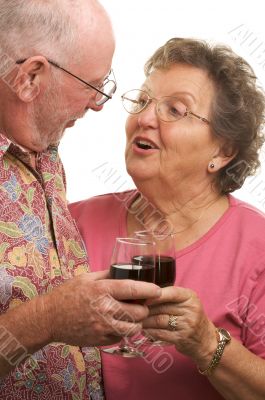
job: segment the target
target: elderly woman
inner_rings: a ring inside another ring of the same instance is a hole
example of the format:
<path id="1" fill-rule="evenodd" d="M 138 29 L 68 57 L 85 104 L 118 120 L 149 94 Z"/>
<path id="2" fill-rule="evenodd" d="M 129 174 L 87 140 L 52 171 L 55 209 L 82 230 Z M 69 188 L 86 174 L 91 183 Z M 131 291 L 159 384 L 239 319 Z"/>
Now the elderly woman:
<path id="1" fill-rule="evenodd" d="M 174 38 L 159 48 L 145 65 L 146 79 L 140 90 L 131 90 L 122 96 L 124 107 L 130 114 L 126 124 L 127 143 L 126 148 L 126 166 L 138 190 L 101 196 L 71 205 L 71 211 L 78 224 L 87 247 L 92 269 L 109 267 L 112 248 L 116 236 L 128 236 L 153 224 L 156 220 L 171 227 L 175 233 L 176 260 L 177 270 L 175 286 L 163 288 L 161 298 L 150 304 L 150 315 L 144 323 L 145 330 L 156 339 L 170 342 L 172 346 L 148 350 L 145 358 L 127 360 L 118 356 L 102 354 L 106 394 L 108 400 L 215 399 L 254 400 L 265 399 L 265 219 L 263 214 L 250 205 L 236 199 L 230 193 L 241 187 L 246 177 L 254 173 L 259 165 L 258 152 L 263 142 L 264 94 L 257 86 L 253 71 L 246 62 L 225 46 L 211 46 L 202 41 Z"/>

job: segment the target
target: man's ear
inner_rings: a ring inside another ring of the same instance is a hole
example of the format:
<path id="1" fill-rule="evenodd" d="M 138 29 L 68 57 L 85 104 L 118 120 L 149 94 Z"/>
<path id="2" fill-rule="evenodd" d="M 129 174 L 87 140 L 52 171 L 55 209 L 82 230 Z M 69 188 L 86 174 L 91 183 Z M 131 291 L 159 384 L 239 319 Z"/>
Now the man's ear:
<path id="1" fill-rule="evenodd" d="M 26 60 L 23 64 L 19 65 L 19 70 L 15 79 L 14 86 L 14 90 L 21 101 L 26 102 L 30 102 L 34 100 L 39 94 L 42 88 L 44 88 L 47 83 L 47 77 L 50 66 L 45 57 L 39 56 L 35 56 Z"/>
<path id="2" fill-rule="evenodd" d="M 225 167 L 227 165 L 235 158 L 238 152 L 238 150 L 236 150 L 232 144 L 224 144 L 217 150 L 219 151 L 215 153 L 209 163 L 208 168 L 208 172 L 214 173 Z"/>

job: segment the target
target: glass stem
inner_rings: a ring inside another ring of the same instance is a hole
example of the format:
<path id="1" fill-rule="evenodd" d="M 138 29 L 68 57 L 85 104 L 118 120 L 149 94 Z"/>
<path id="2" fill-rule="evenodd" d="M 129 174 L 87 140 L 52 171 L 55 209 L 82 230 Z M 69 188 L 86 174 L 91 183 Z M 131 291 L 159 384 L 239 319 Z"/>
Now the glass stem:
<path id="1" fill-rule="evenodd" d="M 131 347 L 130 341 L 128 337 L 126 336 L 121 340 L 120 344 L 120 348 L 125 351 L 130 349 Z"/>

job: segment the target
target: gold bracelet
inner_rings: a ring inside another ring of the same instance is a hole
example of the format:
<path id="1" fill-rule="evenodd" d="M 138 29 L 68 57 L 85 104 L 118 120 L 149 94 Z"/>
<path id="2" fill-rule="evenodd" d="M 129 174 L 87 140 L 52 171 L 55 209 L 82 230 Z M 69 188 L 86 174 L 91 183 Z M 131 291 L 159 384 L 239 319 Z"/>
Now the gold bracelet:
<path id="1" fill-rule="evenodd" d="M 213 355 L 212 359 L 209 365 L 205 370 L 200 370 L 202 369 L 198 368 L 199 373 L 206 376 L 210 376 L 219 363 L 223 354 L 225 346 L 231 341 L 231 337 L 230 333 L 226 330 L 222 328 L 218 328 L 217 327 L 216 332 L 218 336 L 218 344 L 216 350 Z"/>

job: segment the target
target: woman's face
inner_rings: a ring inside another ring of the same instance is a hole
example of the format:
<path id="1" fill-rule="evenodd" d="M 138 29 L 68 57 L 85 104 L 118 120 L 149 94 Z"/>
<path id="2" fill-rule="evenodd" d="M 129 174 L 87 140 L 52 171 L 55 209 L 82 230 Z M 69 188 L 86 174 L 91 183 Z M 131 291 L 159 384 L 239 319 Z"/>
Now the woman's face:
<path id="1" fill-rule="evenodd" d="M 129 116 L 126 123 L 126 130 L 127 140 L 125 156 L 128 173 L 132 176 L 136 183 L 151 179 L 156 182 L 166 183 L 170 186 L 187 179 L 190 183 L 210 179 L 210 175 L 208 171 L 208 165 L 219 151 L 218 143 L 211 133 L 211 129 L 209 125 L 196 118 L 189 115 L 177 121 L 171 122 L 164 122 L 159 120 L 155 108 L 156 104 L 154 100 L 150 105 L 139 114 Z M 206 72 L 198 68 L 178 63 L 167 70 L 154 70 L 146 80 L 141 89 L 147 92 L 150 97 L 158 99 L 164 96 L 170 96 L 177 97 L 191 111 L 209 120 L 211 105 L 213 101 L 215 90 L 213 82 L 208 77 Z M 140 141 L 152 144 L 152 149 L 143 150 L 139 144 Z"/>

